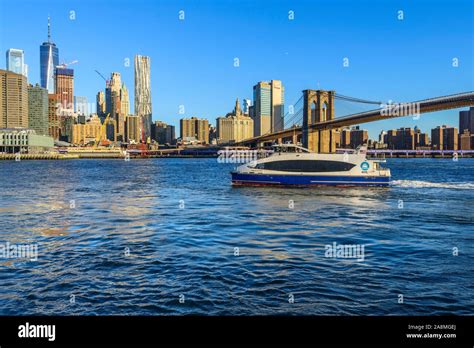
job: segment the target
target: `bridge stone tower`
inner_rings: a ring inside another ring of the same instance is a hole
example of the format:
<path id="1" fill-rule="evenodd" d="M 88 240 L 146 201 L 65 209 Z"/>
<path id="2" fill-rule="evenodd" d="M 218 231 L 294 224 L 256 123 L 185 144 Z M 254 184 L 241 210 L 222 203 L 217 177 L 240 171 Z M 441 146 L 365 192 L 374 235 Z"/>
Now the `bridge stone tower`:
<path id="1" fill-rule="evenodd" d="M 336 151 L 336 133 L 333 129 L 323 130 L 311 129 L 310 126 L 317 123 L 334 119 L 334 101 L 335 91 L 315 90 L 303 90 L 303 96 L 304 100 L 303 113 L 302 140 L 303 146 L 314 152 L 321 153 L 332 153 Z"/>

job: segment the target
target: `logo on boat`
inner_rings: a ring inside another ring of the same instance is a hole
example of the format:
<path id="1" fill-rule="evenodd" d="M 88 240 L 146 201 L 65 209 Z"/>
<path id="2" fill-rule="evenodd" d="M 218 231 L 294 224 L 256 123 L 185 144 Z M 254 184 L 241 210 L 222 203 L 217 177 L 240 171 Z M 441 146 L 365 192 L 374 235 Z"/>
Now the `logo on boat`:
<path id="1" fill-rule="evenodd" d="M 366 171 L 367 170 L 368 170 L 370 166 L 368 162 L 367 161 L 363 161 L 365 162 L 362 162 L 360 166 L 362 170 Z"/>

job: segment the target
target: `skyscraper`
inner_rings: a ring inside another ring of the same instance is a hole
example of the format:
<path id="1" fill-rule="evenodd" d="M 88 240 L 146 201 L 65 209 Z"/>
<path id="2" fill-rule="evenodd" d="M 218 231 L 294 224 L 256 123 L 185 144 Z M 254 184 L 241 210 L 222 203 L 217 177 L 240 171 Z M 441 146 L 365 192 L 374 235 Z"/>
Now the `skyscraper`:
<path id="1" fill-rule="evenodd" d="M 474 134 L 474 107 L 470 107 L 470 109 L 465 111 L 460 111 L 459 114 L 459 131 L 461 135 L 466 129 L 468 130 L 470 134 Z"/>
<path id="2" fill-rule="evenodd" d="M 253 87 L 254 97 L 254 106 L 252 114 L 254 121 L 254 135 L 258 136 L 284 129 L 284 88 L 281 81 L 277 80 L 272 80 L 269 82 L 259 82 Z"/>
<path id="3" fill-rule="evenodd" d="M 175 133 L 175 126 L 169 125 L 164 122 L 160 121 L 155 121 L 152 125 L 151 131 L 152 135 L 152 139 L 154 139 L 157 143 L 162 145 L 165 144 L 175 144 L 176 140 Z"/>
<path id="4" fill-rule="evenodd" d="M 125 140 L 130 143 L 139 143 L 141 138 L 140 129 L 140 118 L 137 116 L 131 115 L 127 115 L 126 117 L 125 136 Z"/>
<path id="5" fill-rule="evenodd" d="M 123 116 L 127 116 L 130 114 L 129 95 L 128 90 L 125 84 L 123 82 L 122 85 L 120 93 L 121 107 L 121 112 L 125 115 Z"/>
<path id="6" fill-rule="evenodd" d="M 431 130 L 432 146 L 433 150 L 458 150 L 458 132 L 457 128 L 444 125 L 443 126 L 439 126 Z"/>
<path id="7" fill-rule="evenodd" d="M 74 109 L 74 70 L 65 68 L 55 68 L 55 94 L 59 95 L 63 109 L 71 110 L 71 114 Z"/>
<path id="8" fill-rule="evenodd" d="M 354 149 L 355 149 L 359 146 L 365 144 L 367 144 L 368 140 L 368 131 L 366 130 L 361 129 L 360 130 L 358 126 L 357 127 L 353 127 L 350 131 L 350 147 Z"/>
<path id="9" fill-rule="evenodd" d="M 107 82 L 105 94 L 106 106 L 106 113 L 110 113 L 110 117 L 114 117 L 118 110 L 119 105 L 116 105 L 114 98 L 120 97 L 121 83 L 121 77 L 120 73 L 116 72 L 111 72 L 111 78 Z"/>
<path id="10" fill-rule="evenodd" d="M 112 72 L 110 80 L 109 79 L 107 83 L 105 96 L 106 100 L 106 114 L 109 114 L 110 118 L 111 119 L 115 120 L 115 130 L 117 133 L 115 137 L 118 140 L 122 141 L 125 137 L 125 117 L 121 109 L 122 105 L 122 86 L 121 77 L 120 73 L 116 72 Z"/>
<path id="11" fill-rule="evenodd" d="M 126 117 L 130 114 L 129 97 L 128 89 L 124 83 L 123 82 L 120 91 L 120 113 L 117 119 L 117 126 L 119 135 L 121 135 L 121 140 L 125 141 L 126 137 L 126 128 L 125 130 L 126 122 Z"/>
<path id="12" fill-rule="evenodd" d="M 106 107 L 105 95 L 103 91 L 99 91 L 97 94 L 96 99 L 96 109 L 97 115 L 101 118 L 105 117 Z"/>
<path id="13" fill-rule="evenodd" d="M 24 51 L 19 49 L 15 49 L 11 48 L 6 51 L 6 62 L 7 70 L 15 73 L 24 75 L 27 79 L 28 75 L 28 71 L 27 66 L 24 61 Z"/>
<path id="14" fill-rule="evenodd" d="M 28 128 L 35 130 L 37 134 L 42 135 L 48 135 L 48 93 L 46 89 L 41 87 L 37 83 L 36 86 L 28 85 Z"/>
<path id="15" fill-rule="evenodd" d="M 28 128 L 28 93 L 26 77 L 23 75 L 4 70 L 0 70 L 0 128 L 13 128 L 15 127 Z"/>
<path id="16" fill-rule="evenodd" d="M 142 123 L 145 136 L 147 139 L 151 134 L 152 110 L 151 92 L 150 69 L 150 57 L 146 56 L 136 55 L 134 69 L 135 77 L 135 100 L 134 98 L 135 115 L 141 117 L 141 123 Z"/>
<path id="17" fill-rule="evenodd" d="M 59 108 L 58 106 L 61 102 L 59 96 L 56 94 L 48 94 L 48 133 L 53 139 L 58 140 L 60 137 L 61 133 L 59 119 Z"/>
<path id="18" fill-rule="evenodd" d="M 83 96 L 74 96 L 74 110 L 77 114 L 82 115 L 89 116 L 89 111 L 87 97 Z"/>
<path id="19" fill-rule="evenodd" d="M 250 113 L 250 107 L 252 106 L 251 102 L 252 103 L 250 99 L 243 99 L 243 113 L 247 115 L 251 114 Z"/>
<path id="20" fill-rule="evenodd" d="M 54 78 L 55 69 L 59 62 L 59 53 L 58 49 L 55 44 L 51 40 L 51 32 L 50 19 L 48 16 L 48 41 L 43 43 L 40 47 L 40 81 L 41 87 L 46 88 L 50 94 L 55 93 Z"/>

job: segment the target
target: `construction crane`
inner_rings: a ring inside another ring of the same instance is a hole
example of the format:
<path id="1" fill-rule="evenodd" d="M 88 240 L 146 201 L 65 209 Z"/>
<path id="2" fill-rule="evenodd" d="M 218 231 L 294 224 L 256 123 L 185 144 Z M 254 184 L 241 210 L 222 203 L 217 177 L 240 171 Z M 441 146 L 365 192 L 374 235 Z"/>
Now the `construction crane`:
<path id="1" fill-rule="evenodd" d="M 107 82 L 108 80 L 97 70 L 94 71 L 101 77 L 103 78 L 101 79 L 105 79 L 103 80 Z"/>
<path id="2" fill-rule="evenodd" d="M 94 70 L 106 83 L 106 87 L 110 86 L 109 85 L 109 80 L 104 77 L 98 70 Z"/>
<path id="3" fill-rule="evenodd" d="M 74 60 L 74 61 L 67 63 L 63 63 L 59 65 L 55 66 L 58 68 L 68 68 L 66 67 L 70 65 L 77 64 L 78 62 L 78 60 Z"/>

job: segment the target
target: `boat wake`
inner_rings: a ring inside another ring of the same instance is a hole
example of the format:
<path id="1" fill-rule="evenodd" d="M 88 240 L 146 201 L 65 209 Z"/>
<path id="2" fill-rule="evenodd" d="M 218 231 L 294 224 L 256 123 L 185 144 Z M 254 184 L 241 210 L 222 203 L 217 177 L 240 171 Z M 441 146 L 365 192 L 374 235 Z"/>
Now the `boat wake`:
<path id="1" fill-rule="evenodd" d="M 445 183 L 437 182 L 420 181 L 414 180 L 394 180 L 391 185 L 406 188 L 438 188 L 455 189 L 474 190 L 474 183 L 460 182 L 450 182 L 452 183 L 444 182 Z"/>

